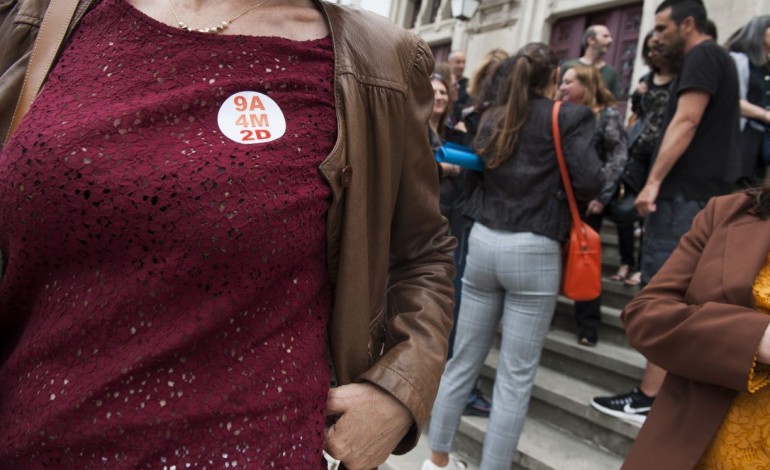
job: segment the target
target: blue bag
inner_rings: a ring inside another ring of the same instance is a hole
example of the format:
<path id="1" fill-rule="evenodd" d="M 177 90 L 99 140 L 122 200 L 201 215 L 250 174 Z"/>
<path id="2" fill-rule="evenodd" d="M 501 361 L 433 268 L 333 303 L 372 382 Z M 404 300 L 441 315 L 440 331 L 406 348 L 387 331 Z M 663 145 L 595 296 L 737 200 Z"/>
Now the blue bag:
<path id="1" fill-rule="evenodd" d="M 440 163 L 447 163 L 457 165 L 463 168 L 483 173 L 484 165 L 479 156 L 473 152 L 470 148 L 448 142 L 436 151 L 436 160 Z"/>

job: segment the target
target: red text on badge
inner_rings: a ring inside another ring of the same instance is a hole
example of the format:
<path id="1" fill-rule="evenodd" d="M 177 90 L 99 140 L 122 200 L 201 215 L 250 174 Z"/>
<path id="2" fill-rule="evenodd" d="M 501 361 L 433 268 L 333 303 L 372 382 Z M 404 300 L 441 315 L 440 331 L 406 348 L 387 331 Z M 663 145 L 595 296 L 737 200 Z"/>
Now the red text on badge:
<path id="1" fill-rule="evenodd" d="M 248 91 L 234 94 L 223 103 L 218 114 L 218 124 L 223 134 L 236 142 L 244 144 L 255 144 L 264 143 L 276 140 L 285 134 L 286 126 L 285 116 L 276 102 L 266 95 L 258 92 Z"/>

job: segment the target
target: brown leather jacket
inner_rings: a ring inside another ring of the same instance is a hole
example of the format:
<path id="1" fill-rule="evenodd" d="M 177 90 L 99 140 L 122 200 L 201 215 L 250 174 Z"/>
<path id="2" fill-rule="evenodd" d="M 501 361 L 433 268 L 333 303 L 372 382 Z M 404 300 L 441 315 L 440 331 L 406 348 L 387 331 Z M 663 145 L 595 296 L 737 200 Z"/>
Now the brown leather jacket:
<path id="1" fill-rule="evenodd" d="M 427 139 L 427 120 L 432 108 L 433 92 L 429 80 L 434 58 L 423 41 L 376 15 L 314 0 L 328 21 L 333 40 L 335 60 L 335 97 L 339 135 L 333 151 L 319 167 L 334 193 L 328 217 L 329 270 L 336 287 L 334 308 L 328 331 L 332 360 L 338 384 L 367 380 L 390 392 L 410 409 L 417 424 L 395 451 L 404 452 L 413 447 L 432 406 L 447 353 L 447 338 L 452 322 L 454 268 L 451 253 L 456 241 L 446 235 L 446 221 L 439 215 L 436 166 Z M 5 136 L 22 82 L 30 51 L 49 0 L 0 0 L 0 135 Z M 81 0 L 69 32 L 73 30 L 94 0 Z"/>

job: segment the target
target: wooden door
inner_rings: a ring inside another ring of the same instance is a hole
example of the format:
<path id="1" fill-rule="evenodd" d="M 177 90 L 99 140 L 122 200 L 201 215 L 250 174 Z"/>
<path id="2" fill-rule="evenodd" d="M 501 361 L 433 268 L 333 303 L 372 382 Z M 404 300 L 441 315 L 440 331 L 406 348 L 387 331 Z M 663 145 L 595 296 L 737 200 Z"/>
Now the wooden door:
<path id="1" fill-rule="evenodd" d="M 583 33 L 586 27 L 586 18 L 584 14 L 579 16 L 561 19 L 553 25 L 550 45 L 561 62 L 580 56 L 580 44 Z"/>
<path id="2" fill-rule="evenodd" d="M 619 86 L 620 96 L 616 97 L 622 114 L 624 114 L 632 83 L 633 70 L 636 57 L 637 43 L 643 35 L 640 30 L 642 17 L 642 5 L 635 5 L 627 7 L 616 9 L 589 16 L 587 20 L 587 25 L 604 24 L 610 29 L 613 41 L 605 60 L 616 68 L 619 78 Z"/>
<path id="3" fill-rule="evenodd" d="M 451 44 L 447 43 L 448 44 L 434 45 L 430 46 L 436 64 L 444 63 L 448 61 L 448 57 L 451 51 Z"/>
<path id="4" fill-rule="evenodd" d="M 607 26 L 613 38 L 613 42 L 605 59 L 610 64 L 618 70 L 620 94 L 617 98 L 620 111 L 625 114 L 629 92 L 635 84 L 631 83 L 636 55 L 637 44 L 641 34 L 640 30 L 642 15 L 642 3 L 638 4 L 559 19 L 553 26 L 550 44 L 561 60 L 571 59 L 581 56 L 583 52 L 580 43 L 585 28 L 592 25 L 603 24 Z"/>

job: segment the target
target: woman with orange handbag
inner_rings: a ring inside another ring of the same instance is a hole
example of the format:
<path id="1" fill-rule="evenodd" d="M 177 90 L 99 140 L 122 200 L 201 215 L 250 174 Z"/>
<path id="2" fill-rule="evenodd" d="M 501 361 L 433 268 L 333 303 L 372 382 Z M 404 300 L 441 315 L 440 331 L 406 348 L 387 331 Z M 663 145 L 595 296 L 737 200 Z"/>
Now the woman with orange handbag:
<path id="1" fill-rule="evenodd" d="M 475 221 L 471 229 L 453 357 L 446 365 L 431 420 L 429 444 L 432 454 L 423 464 L 423 470 L 463 468 L 463 464 L 449 454 L 466 401 L 502 322 L 502 336 L 488 431 L 485 439 L 481 464 L 484 469 L 510 469 L 526 414 L 535 373 L 543 345 L 553 314 L 561 279 L 561 244 L 566 240 L 571 220 L 558 166 L 551 125 L 558 75 L 558 61 L 552 50 L 543 43 L 532 43 L 525 46 L 513 57 L 502 62 L 497 73 L 509 73 L 498 103 L 484 115 L 475 146 L 485 165 L 482 179 L 469 198 L 465 214 Z M 592 111 L 582 106 L 564 104 L 559 115 L 565 158 L 577 199 L 584 203 L 596 196 L 603 182 L 600 162 L 591 144 L 595 125 Z"/>
<path id="2" fill-rule="evenodd" d="M 627 137 L 622 117 L 614 105 L 615 99 L 605 85 L 599 73 L 595 67 L 578 64 L 568 70 L 562 79 L 560 90 L 563 101 L 571 103 L 582 104 L 592 109 L 596 116 L 595 143 L 597 153 L 602 162 L 606 180 L 600 194 L 588 203 L 583 215 L 585 222 L 599 233 L 606 207 L 616 192 L 618 182 L 627 159 Z M 600 324 L 600 311 L 601 301 L 598 297 L 593 300 L 575 303 L 575 315 L 577 326 L 577 339 L 580 345 L 595 346 L 598 340 L 598 328 Z"/>

